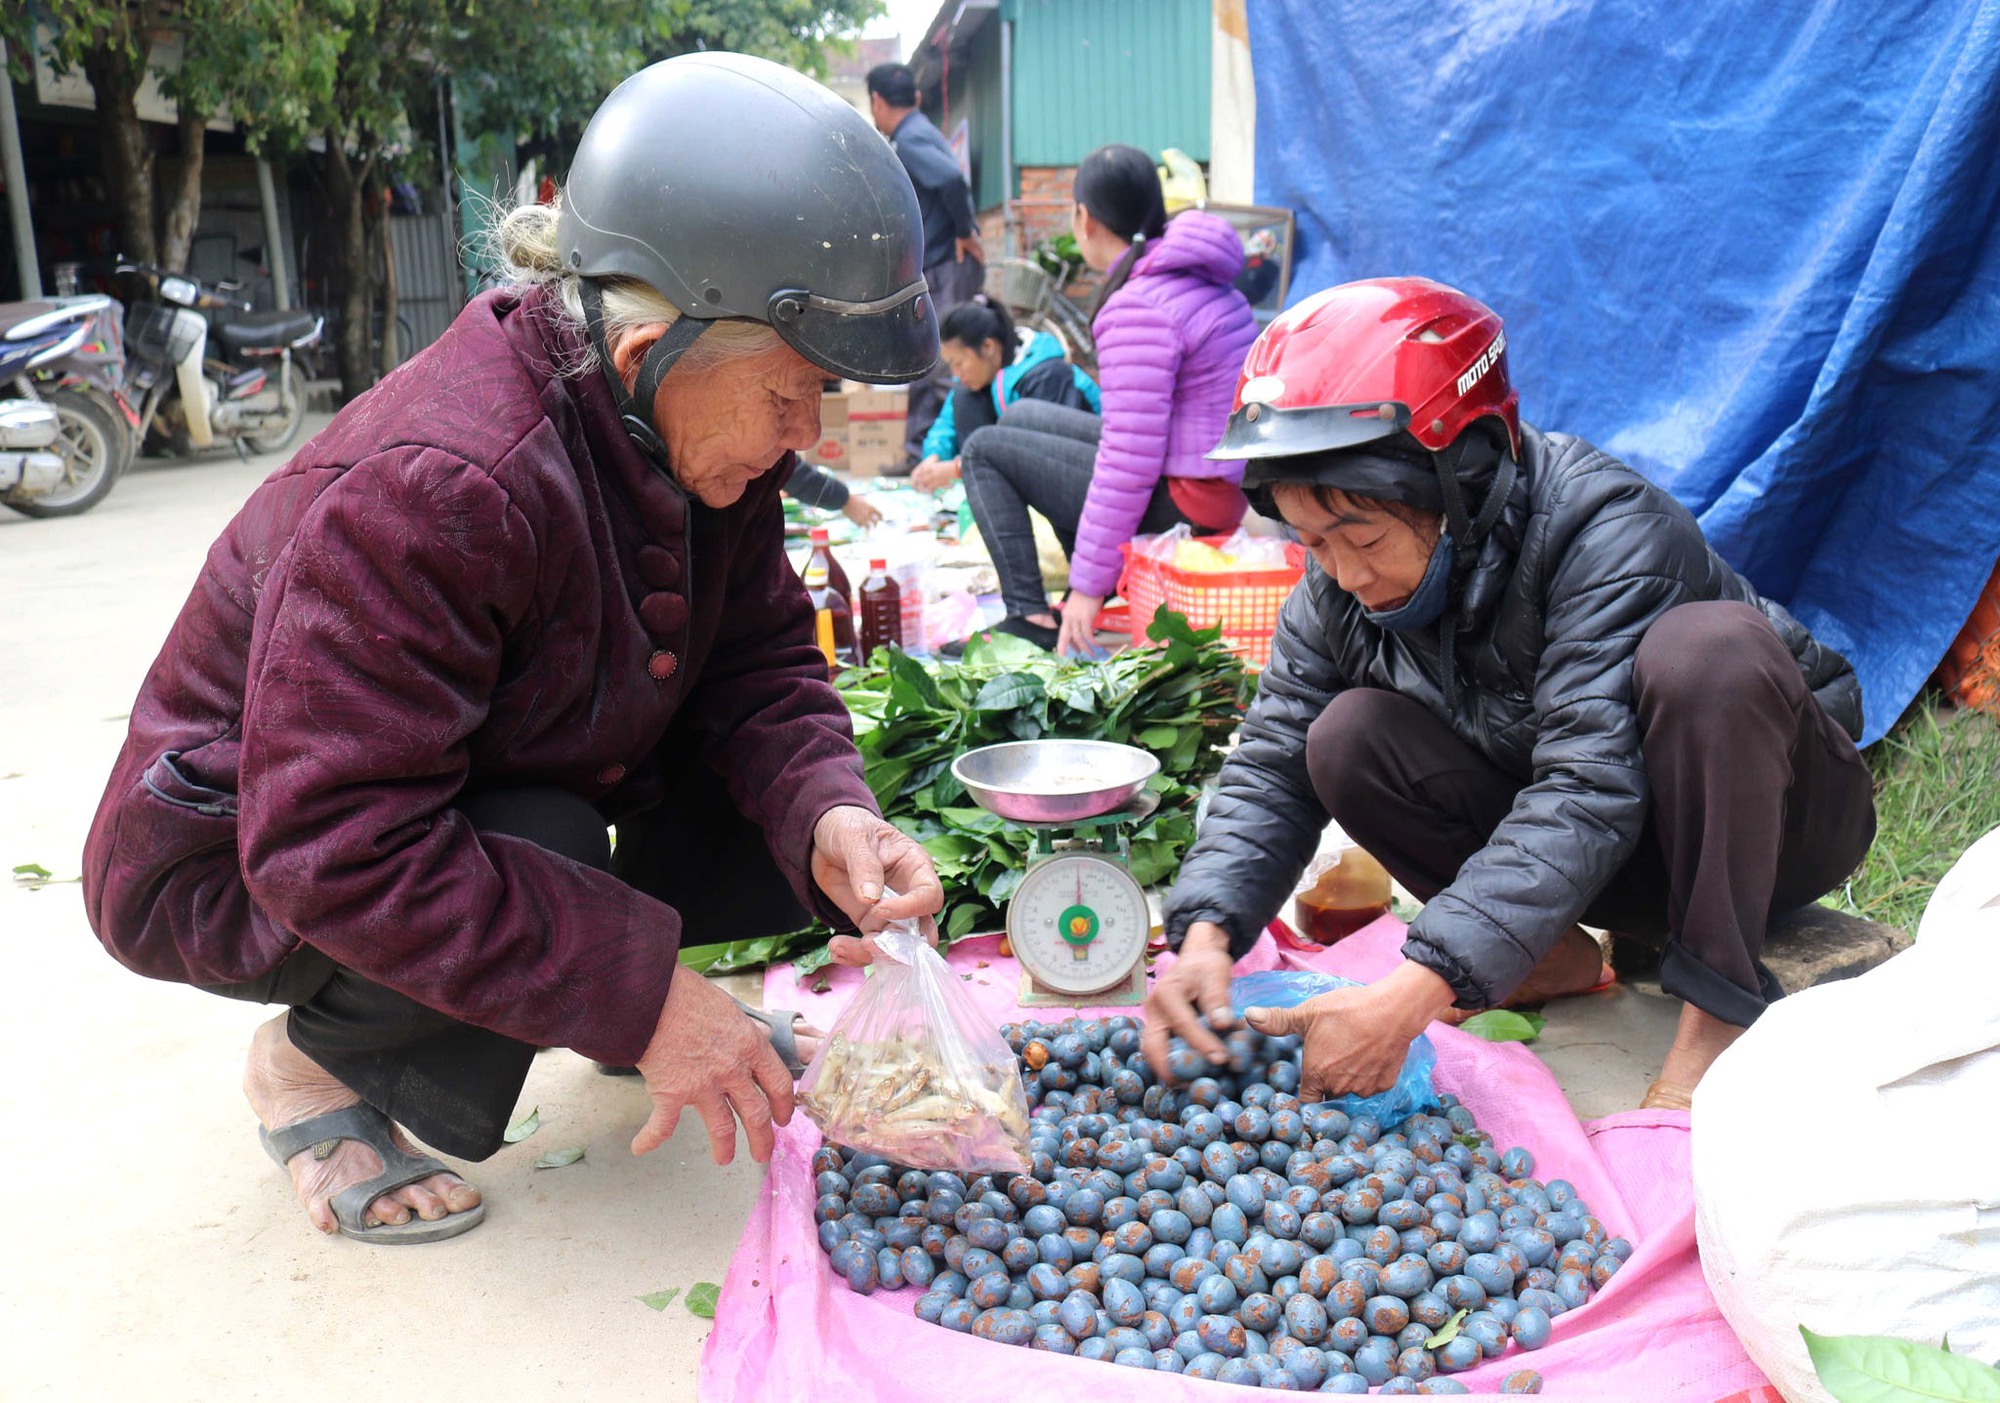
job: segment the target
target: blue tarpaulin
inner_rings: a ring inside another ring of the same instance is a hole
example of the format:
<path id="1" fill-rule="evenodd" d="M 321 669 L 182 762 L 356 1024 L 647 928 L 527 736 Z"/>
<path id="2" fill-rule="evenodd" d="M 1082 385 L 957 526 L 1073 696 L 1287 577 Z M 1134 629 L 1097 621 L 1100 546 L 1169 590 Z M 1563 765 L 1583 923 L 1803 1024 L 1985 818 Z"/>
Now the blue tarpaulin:
<path id="1" fill-rule="evenodd" d="M 1298 210 L 1301 247 L 1292 300 L 1353 277 L 1429 275 L 1488 301 L 1507 321 L 1510 365 L 1530 423 L 1583 436 L 1649 475 L 1692 508 L 1721 554 L 1857 666 L 1871 742 L 1888 728 L 1938 663 L 2000 556 L 2000 0 L 1763 0 L 1704 5 L 1631 5 L 1572 0 L 1260 0 L 1248 7 L 1257 91 L 1257 199 Z"/>

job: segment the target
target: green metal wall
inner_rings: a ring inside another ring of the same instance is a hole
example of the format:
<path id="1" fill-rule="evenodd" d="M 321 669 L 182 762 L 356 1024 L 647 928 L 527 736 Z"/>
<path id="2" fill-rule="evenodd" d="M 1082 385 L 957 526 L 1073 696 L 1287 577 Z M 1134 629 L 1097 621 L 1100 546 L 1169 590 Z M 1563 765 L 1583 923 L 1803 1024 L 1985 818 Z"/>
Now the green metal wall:
<path id="1" fill-rule="evenodd" d="M 974 40 L 968 57 L 969 131 L 974 181 L 974 208 L 983 210 L 1002 203 L 1015 192 L 1004 188 L 1002 161 L 1003 147 L 999 24 L 990 22 Z"/>
<path id="2" fill-rule="evenodd" d="M 1001 13 L 1014 20 L 1014 157 L 1017 166 L 1070 166 L 1101 144 L 1121 141 L 1155 153 L 1172 145 L 1205 163 L 1210 155 L 1212 0 L 1010 0 Z M 985 150 L 998 152 L 997 112 L 990 145 Z"/>

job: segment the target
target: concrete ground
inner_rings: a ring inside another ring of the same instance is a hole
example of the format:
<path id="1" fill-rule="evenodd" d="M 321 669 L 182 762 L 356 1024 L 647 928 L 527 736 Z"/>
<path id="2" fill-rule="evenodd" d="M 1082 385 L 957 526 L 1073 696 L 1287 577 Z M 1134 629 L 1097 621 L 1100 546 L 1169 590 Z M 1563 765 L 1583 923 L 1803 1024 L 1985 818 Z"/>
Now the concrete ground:
<path id="1" fill-rule="evenodd" d="M 261 1155 L 239 1086 L 246 1040 L 267 1011 L 136 978 L 106 957 L 86 925 L 75 879 L 85 834 L 138 687 L 218 531 L 277 460 L 213 456 L 189 465 L 142 460 L 94 512 L 45 522 L 0 512 L 0 867 L 38 863 L 59 880 L 38 890 L 0 881 L 0 968 L 15 996 L 0 1029 L 0 1121 L 7 1129 L 4 1187 L 13 1212 L 0 1279 L 6 1398 L 297 1399 L 312 1385 L 327 1396 L 691 1399 L 705 1323 L 675 1302 L 656 1314 L 636 1296 L 722 1278 L 762 1172 L 747 1161 L 717 1170 L 694 1116 L 669 1145 L 640 1161 L 625 1146 L 645 1117 L 642 1089 L 559 1050 L 537 1058 L 522 1105 L 540 1107 L 542 1130 L 468 1173 L 487 1194 L 488 1222 L 465 1238 L 403 1252 L 321 1237 L 306 1226 L 281 1172 Z M 1672 1039 L 1673 1005 L 1657 996 L 1623 989 L 1554 1005 L 1539 1047 L 1585 1118 L 1635 1106 Z M 566 1169 L 534 1171 L 538 1155 L 581 1144 L 587 1157 Z"/>

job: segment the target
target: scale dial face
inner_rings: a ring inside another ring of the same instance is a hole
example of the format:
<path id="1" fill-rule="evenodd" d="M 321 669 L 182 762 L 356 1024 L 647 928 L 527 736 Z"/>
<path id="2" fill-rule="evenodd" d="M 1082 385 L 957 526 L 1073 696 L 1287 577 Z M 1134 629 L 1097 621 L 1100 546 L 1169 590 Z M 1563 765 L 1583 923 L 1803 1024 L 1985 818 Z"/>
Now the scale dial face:
<path id="1" fill-rule="evenodd" d="M 1082 995 L 1108 990 L 1129 978 L 1133 967 L 1142 963 L 1152 921 L 1144 892 L 1123 866 L 1100 857 L 1080 854 L 1049 857 L 1036 864 L 1026 875 L 1010 901 L 1006 926 L 1015 956 L 1034 979 L 1047 990 L 1066 995 Z"/>

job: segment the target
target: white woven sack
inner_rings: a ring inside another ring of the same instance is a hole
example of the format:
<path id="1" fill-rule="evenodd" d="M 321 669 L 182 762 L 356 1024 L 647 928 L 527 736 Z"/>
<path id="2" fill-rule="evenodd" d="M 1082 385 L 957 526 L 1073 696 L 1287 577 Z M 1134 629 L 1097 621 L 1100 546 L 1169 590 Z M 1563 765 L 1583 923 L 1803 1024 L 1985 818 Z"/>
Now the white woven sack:
<path id="1" fill-rule="evenodd" d="M 1696 1090 L 1692 1116 L 1692 1157 L 1698 1242 L 1705 1276 L 1723 1314 L 1756 1364 L 1788 1399 L 1827 1403 L 1798 1331 L 1801 1323 L 1821 1335 L 1884 1335 L 1935 1345 L 1948 1333 L 1952 1352 L 2000 1361 L 2000 829 L 1967 851 L 1932 896 L 1913 947 L 1863 976 L 1799 992 L 1776 1003 L 1715 1065 Z"/>

